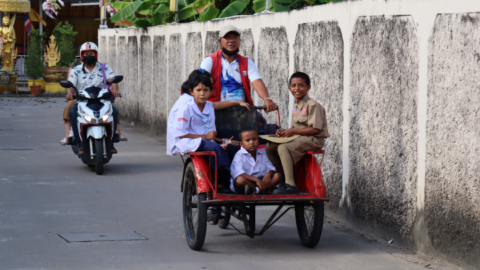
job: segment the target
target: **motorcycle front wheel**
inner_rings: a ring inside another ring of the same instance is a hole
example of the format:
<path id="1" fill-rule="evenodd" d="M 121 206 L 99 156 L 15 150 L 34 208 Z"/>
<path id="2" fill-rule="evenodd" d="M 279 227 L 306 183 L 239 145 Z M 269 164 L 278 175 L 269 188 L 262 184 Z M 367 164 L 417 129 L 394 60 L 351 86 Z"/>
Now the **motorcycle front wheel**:
<path id="1" fill-rule="evenodd" d="M 103 146 L 103 139 L 95 139 L 95 170 L 97 175 L 102 175 L 103 173 L 103 167 L 104 163 L 103 156 L 104 151 Z"/>

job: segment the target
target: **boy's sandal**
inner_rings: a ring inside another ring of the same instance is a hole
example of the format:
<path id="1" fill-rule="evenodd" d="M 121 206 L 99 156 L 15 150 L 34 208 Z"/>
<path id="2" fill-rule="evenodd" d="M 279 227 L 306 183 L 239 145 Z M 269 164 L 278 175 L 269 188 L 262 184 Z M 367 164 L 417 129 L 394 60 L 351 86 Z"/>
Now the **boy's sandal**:
<path id="1" fill-rule="evenodd" d="M 119 152 L 114 148 L 112 148 L 111 151 L 112 154 L 115 154 Z"/>
<path id="2" fill-rule="evenodd" d="M 255 188 L 248 185 L 245 185 L 245 190 L 244 194 L 246 195 L 250 195 L 255 193 L 256 189 Z"/>
<path id="3" fill-rule="evenodd" d="M 67 145 L 68 143 L 68 139 L 67 138 L 63 138 L 60 142 L 61 145 Z"/>

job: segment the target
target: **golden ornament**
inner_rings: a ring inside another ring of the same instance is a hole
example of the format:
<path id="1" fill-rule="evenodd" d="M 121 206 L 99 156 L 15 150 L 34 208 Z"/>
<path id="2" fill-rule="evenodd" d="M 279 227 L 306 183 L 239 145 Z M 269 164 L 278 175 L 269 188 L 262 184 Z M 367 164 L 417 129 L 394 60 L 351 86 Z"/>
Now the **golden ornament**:
<path id="1" fill-rule="evenodd" d="M 6 71 L 13 71 L 14 67 L 14 60 L 17 56 L 17 52 L 15 48 L 16 35 L 13 27 L 15 23 L 16 17 L 15 13 L 11 21 L 9 12 L 20 13 L 31 12 L 30 1 L 26 0 L 0 0 L 0 11 L 6 13 L 2 20 L 4 26 L 0 28 L 1 30 L 0 35 L 3 40 L 3 52 L 2 50 L 3 69 Z"/>
<path id="2" fill-rule="evenodd" d="M 58 53 L 58 49 L 55 41 L 55 37 L 52 35 L 51 35 L 49 44 L 46 48 L 44 55 L 44 59 L 47 63 L 49 67 L 54 67 L 60 60 L 61 55 L 59 51 Z"/>

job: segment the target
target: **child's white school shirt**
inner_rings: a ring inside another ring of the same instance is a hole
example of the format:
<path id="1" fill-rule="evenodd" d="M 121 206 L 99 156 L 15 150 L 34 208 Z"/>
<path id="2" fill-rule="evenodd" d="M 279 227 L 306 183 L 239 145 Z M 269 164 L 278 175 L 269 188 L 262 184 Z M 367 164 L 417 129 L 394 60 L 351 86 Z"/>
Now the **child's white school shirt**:
<path id="1" fill-rule="evenodd" d="M 181 95 L 172 108 L 168 116 L 167 127 L 167 135 L 166 150 L 168 155 L 174 155 L 174 156 L 178 154 L 178 150 L 176 150 L 175 143 L 175 137 L 173 136 L 173 132 L 171 132 L 173 128 L 175 117 L 176 112 L 180 109 L 185 107 L 188 103 L 194 102 L 194 98 L 190 95 L 185 93 Z"/>
<path id="2" fill-rule="evenodd" d="M 241 149 L 236 153 L 231 165 L 230 169 L 231 177 L 230 189 L 234 192 L 236 192 L 234 188 L 233 183 L 237 177 L 244 173 L 248 175 L 260 178 L 270 171 L 277 171 L 273 165 L 268 158 L 265 152 L 261 150 L 257 149 L 256 160 L 252 157 L 250 153 L 242 146 Z"/>
<path id="3" fill-rule="evenodd" d="M 188 138 L 179 139 L 179 137 L 189 134 L 205 135 L 211 131 L 216 131 L 215 122 L 215 116 L 214 109 L 211 102 L 207 101 L 205 104 L 203 111 L 200 111 L 196 103 L 192 102 L 187 103 L 184 107 L 179 109 L 175 114 L 174 122 L 172 131 L 175 142 L 172 154 L 175 153 L 188 154 L 189 152 L 196 151 L 200 145 L 202 140 L 201 138 L 192 139 Z"/>

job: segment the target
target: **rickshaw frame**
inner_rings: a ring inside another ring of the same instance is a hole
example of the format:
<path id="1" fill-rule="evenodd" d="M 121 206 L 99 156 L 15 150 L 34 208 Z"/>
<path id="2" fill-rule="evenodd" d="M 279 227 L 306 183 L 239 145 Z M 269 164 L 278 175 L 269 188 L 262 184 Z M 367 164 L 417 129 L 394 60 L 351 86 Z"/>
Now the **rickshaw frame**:
<path id="1" fill-rule="evenodd" d="M 240 194 L 222 194 L 217 192 L 217 172 L 215 169 L 214 184 L 213 184 L 211 172 L 211 158 L 213 155 L 216 169 L 216 155 L 214 151 L 194 152 L 190 152 L 188 157 L 184 162 L 184 168 L 182 180 L 185 179 L 185 172 L 188 164 L 193 163 L 195 171 L 195 178 L 197 186 L 197 194 L 206 193 L 207 200 L 201 203 L 212 206 L 238 207 L 239 213 L 230 213 L 235 217 L 244 222 L 245 232 L 240 231 L 233 224 L 229 224 L 241 234 L 246 235 L 253 239 L 255 235 L 261 235 L 267 230 L 287 212 L 294 207 L 289 207 L 275 219 L 282 208 L 287 205 L 294 205 L 300 202 L 313 202 L 317 201 L 326 202 L 330 201 L 326 196 L 326 191 L 321 168 L 325 154 L 324 150 L 318 151 L 308 151 L 304 157 L 295 165 L 295 176 L 298 186 L 301 191 L 307 191 L 300 194 L 283 194 L 279 195 L 261 194 L 246 195 Z M 255 205 L 279 205 L 259 233 L 255 233 Z M 323 156 L 319 164 L 315 158 L 314 154 L 320 154 Z M 181 190 L 183 192 L 183 180 L 182 181 Z M 303 178 L 305 181 L 298 181 Z"/>
<path id="2" fill-rule="evenodd" d="M 217 186 L 217 169 L 212 172 L 211 168 L 217 168 L 217 158 L 214 151 L 190 152 L 186 161 L 181 155 L 184 166 L 181 187 L 183 194 L 184 226 L 187 242 L 192 250 L 200 250 L 206 237 L 207 207 L 223 208 L 224 215 L 216 218 L 220 228 L 225 229 L 229 225 L 242 234 L 253 238 L 257 235 L 261 235 L 291 209 L 295 207 L 295 215 L 298 233 L 303 245 L 312 248 L 316 246 L 321 236 L 324 216 L 324 203 L 329 201 L 326 195 L 326 189 L 321 169 L 325 155 L 325 151 L 308 151 L 294 167 L 294 175 L 300 194 L 255 194 L 251 195 L 218 193 Z M 279 205 L 260 231 L 256 234 L 255 229 L 256 212 L 254 208 L 258 205 Z M 231 216 L 243 221 L 245 228 L 244 233 L 229 222 Z M 315 154 L 321 154 L 322 158 L 318 164 Z M 284 206 L 291 206 L 277 216 Z M 277 109 L 279 125 L 280 123 L 280 115 Z M 260 145 L 258 149 L 265 148 L 265 145 Z M 258 109 L 265 109 L 265 107 L 252 107 Z M 194 207 L 198 212 L 193 213 Z"/>

